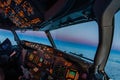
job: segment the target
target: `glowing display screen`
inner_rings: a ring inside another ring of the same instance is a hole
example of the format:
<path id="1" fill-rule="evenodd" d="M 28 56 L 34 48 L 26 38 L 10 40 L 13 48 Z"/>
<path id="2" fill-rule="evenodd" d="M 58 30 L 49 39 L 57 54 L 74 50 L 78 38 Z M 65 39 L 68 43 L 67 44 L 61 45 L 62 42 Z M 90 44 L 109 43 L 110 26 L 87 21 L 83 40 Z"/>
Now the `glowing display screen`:
<path id="1" fill-rule="evenodd" d="M 70 71 L 69 74 L 75 76 L 76 74 L 76 72 L 74 71 Z"/>
<path id="2" fill-rule="evenodd" d="M 70 78 L 74 79 L 76 74 L 76 71 L 70 70 L 69 73 L 69 78 Z"/>

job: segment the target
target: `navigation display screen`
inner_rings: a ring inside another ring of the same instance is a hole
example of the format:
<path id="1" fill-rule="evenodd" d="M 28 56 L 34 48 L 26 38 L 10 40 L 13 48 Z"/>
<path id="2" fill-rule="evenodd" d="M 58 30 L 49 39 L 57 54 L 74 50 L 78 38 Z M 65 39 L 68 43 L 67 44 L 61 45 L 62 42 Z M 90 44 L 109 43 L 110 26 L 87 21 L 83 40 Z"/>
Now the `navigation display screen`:
<path id="1" fill-rule="evenodd" d="M 69 78 L 74 79 L 76 75 L 76 71 L 70 70 L 68 76 Z"/>

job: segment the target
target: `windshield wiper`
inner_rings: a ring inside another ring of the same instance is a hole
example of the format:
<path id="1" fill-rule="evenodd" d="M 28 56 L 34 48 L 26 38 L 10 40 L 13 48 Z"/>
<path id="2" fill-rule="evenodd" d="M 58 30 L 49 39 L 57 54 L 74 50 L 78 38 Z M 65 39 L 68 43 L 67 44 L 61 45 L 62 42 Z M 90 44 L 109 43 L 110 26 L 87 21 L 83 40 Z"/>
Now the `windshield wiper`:
<path id="1" fill-rule="evenodd" d="M 71 52 L 69 53 L 72 54 L 81 58 L 94 62 L 94 60 L 88 58 L 83 56 L 83 54 L 78 54 Z"/>

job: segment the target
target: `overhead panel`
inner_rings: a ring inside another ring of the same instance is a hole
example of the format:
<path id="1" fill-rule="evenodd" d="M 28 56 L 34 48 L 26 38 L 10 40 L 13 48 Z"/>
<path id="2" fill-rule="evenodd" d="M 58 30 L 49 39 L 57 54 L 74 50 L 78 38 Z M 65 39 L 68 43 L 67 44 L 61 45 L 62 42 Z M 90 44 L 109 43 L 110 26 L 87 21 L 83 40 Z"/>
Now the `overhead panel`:
<path id="1" fill-rule="evenodd" d="M 30 1 L 29 2 L 26 0 L 0 0 L 0 5 L 1 9 L 4 11 L 5 16 L 9 18 L 17 27 L 23 28 L 27 27 L 34 26 L 42 22 L 43 20 L 43 16 L 40 11 L 39 11 L 34 7 Z"/>

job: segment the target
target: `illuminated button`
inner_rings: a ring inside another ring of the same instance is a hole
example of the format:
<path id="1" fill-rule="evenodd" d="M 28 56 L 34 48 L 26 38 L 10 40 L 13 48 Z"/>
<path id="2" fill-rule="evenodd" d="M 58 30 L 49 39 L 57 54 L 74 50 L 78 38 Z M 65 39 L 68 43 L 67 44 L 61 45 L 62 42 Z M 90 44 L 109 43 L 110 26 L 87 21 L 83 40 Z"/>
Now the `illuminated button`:
<path id="1" fill-rule="evenodd" d="M 22 7 L 25 13 L 26 11 L 29 17 L 31 15 L 34 14 L 33 8 L 32 8 L 31 4 L 26 1 L 22 4 Z"/>
<path id="2" fill-rule="evenodd" d="M 32 70 L 34 70 L 34 72 L 38 72 L 39 69 L 36 67 Z"/>
<path id="3" fill-rule="evenodd" d="M 24 16 L 24 12 L 22 10 L 18 12 L 19 16 L 23 18 Z"/>
<path id="4" fill-rule="evenodd" d="M 72 63 L 68 62 L 63 63 L 67 66 L 72 66 Z"/>
<path id="5" fill-rule="evenodd" d="M 6 0 L 8 1 L 4 0 L 2 1 L 0 1 L 1 2 L 0 5 L 3 7 L 9 6 L 11 4 L 11 0 Z"/>
<path id="6" fill-rule="evenodd" d="M 64 65 L 68 65 L 68 62 L 65 62 Z"/>
<path id="7" fill-rule="evenodd" d="M 29 59 L 31 62 L 33 60 L 34 56 L 33 54 L 30 54 Z"/>
<path id="8" fill-rule="evenodd" d="M 41 59 L 38 61 L 43 62 L 43 58 L 39 58 Z"/>
<path id="9" fill-rule="evenodd" d="M 23 1 L 21 0 L 14 0 L 14 2 L 18 5 Z"/>
<path id="10" fill-rule="evenodd" d="M 31 21 L 32 24 L 35 24 L 42 21 L 38 18 L 36 18 L 32 20 Z"/>
<path id="11" fill-rule="evenodd" d="M 37 43 L 34 48 L 37 49 L 39 48 L 39 45 Z"/>
<path id="12" fill-rule="evenodd" d="M 53 69 L 51 69 L 49 71 L 51 75 L 53 73 Z"/>

